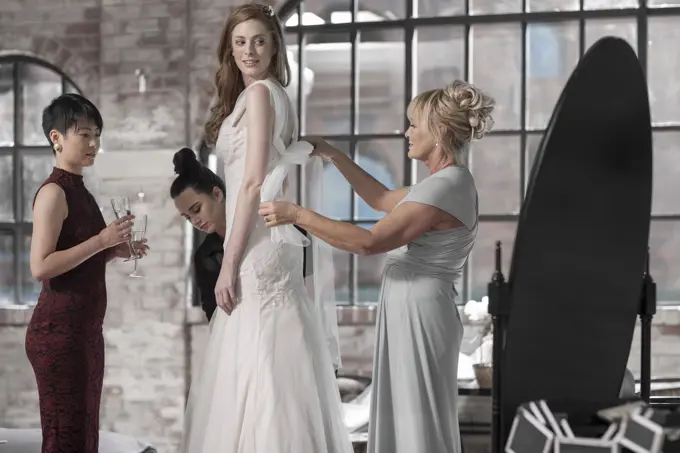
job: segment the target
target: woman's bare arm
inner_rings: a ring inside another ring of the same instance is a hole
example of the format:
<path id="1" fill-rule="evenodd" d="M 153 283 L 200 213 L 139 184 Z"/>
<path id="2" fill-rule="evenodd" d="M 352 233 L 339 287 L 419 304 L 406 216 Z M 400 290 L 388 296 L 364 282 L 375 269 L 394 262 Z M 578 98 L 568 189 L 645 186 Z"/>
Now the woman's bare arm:
<path id="1" fill-rule="evenodd" d="M 330 156 L 330 160 L 345 178 L 360 198 L 361 198 L 374 210 L 387 213 L 391 212 L 395 207 L 408 193 L 408 188 L 402 188 L 391 190 L 385 186 L 363 169 L 347 155 L 339 150 L 335 150 Z"/>
<path id="2" fill-rule="evenodd" d="M 412 202 L 407 202 L 400 205 L 381 219 L 369 230 L 348 223 L 332 220 L 310 210 L 298 206 L 298 215 L 295 223 L 332 246 L 349 252 L 361 255 L 374 255 L 397 249 L 427 232 L 432 230 L 444 220 L 453 223 L 458 221 L 437 208 L 424 204 Z"/>
<path id="3" fill-rule="evenodd" d="M 64 192 L 58 185 L 51 183 L 41 188 L 37 195 L 33 211 L 33 230 L 30 253 L 30 266 L 33 277 L 39 281 L 47 280 L 68 272 L 91 257 L 104 249 L 102 242 L 97 235 L 69 249 L 55 252 L 58 239 L 65 219 L 68 214 L 68 208 Z"/>
<path id="4" fill-rule="evenodd" d="M 256 215 L 260 200 L 260 190 L 267 174 L 268 163 L 274 119 L 273 109 L 270 103 L 270 95 L 269 88 L 262 84 L 257 84 L 248 88 L 246 96 L 247 144 L 244 175 L 237 199 L 234 218 L 232 228 L 226 244 L 223 265 L 236 266 L 240 264 Z"/>

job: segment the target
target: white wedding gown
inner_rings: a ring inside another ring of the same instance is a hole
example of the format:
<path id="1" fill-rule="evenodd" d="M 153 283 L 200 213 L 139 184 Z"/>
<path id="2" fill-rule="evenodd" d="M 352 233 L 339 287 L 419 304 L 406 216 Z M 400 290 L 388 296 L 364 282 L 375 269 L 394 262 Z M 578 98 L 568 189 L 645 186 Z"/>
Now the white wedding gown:
<path id="1" fill-rule="evenodd" d="M 188 453 L 352 453 L 348 431 L 343 423 L 342 408 L 332 362 L 316 307 L 306 289 L 302 272 L 302 247 L 271 241 L 271 230 L 265 227 L 262 218 L 255 217 L 241 265 L 237 291 L 241 301 L 230 317 L 218 307 L 211 322 L 209 340 L 199 375 L 194 377 L 187 405 L 184 432 L 179 452 Z M 245 109 L 245 90 L 238 100 L 234 111 L 223 123 L 215 149 L 225 163 L 227 239 L 233 222 L 236 203 L 244 172 L 247 136 L 246 125 L 239 125 Z M 273 145 L 269 157 L 269 171 L 274 170 L 284 151 L 276 143 L 289 145 L 297 130 L 291 103 L 284 90 L 278 83 L 267 80 L 254 83 L 263 83 L 269 88 L 276 117 Z"/>

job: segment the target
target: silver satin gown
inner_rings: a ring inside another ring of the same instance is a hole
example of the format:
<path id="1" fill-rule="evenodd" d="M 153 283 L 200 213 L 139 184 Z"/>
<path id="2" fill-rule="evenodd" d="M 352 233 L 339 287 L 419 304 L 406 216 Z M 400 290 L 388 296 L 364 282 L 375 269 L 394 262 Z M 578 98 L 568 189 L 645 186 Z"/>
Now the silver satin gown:
<path id="1" fill-rule="evenodd" d="M 456 293 L 454 285 L 460 278 L 477 233 L 477 193 L 473 177 L 466 167 L 447 167 L 411 187 L 408 194 L 400 203 L 413 202 L 434 206 L 459 219 L 465 226 L 450 230 L 427 233 L 399 249 L 389 253 L 383 276 L 377 324 L 368 448 L 368 453 L 460 453 L 461 447 L 457 409 L 457 371 L 463 328 L 455 302 Z"/>

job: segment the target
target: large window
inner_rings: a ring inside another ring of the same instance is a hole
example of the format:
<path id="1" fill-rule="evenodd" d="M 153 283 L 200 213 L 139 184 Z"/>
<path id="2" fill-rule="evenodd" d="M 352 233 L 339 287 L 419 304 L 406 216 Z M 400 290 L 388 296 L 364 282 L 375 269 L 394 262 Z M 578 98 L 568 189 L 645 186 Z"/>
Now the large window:
<path id="1" fill-rule="evenodd" d="M 32 278 L 29 263 L 30 240 L 32 228 L 32 201 L 37 189 L 50 173 L 54 164 L 53 153 L 42 131 L 41 122 L 42 109 L 55 97 L 65 92 L 79 92 L 73 82 L 50 64 L 30 57 L 5 55 L 0 57 L 0 306 L 34 304 L 37 300 L 41 286 Z"/>
<path id="2" fill-rule="evenodd" d="M 654 130 L 654 192 L 651 237 L 651 269 L 658 286 L 659 303 L 680 304 L 680 199 L 677 195 L 677 182 L 680 177 L 680 55 L 675 45 L 680 39 L 680 0 L 292 0 L 283 5 L 278 14 L 285 24 L 286 40 L 294 74 L 289 91 L 298 108 L 301 136 L 322 135 L 389 187 L 413 184 L 427 175 L 424 165 L 406 159 L 405 107 L 415 94 L 461 78 L 477 84 L 496 98 L 495 131 L 472 147 L 470 162 L 480 195 L 480 226 L 476 244 L 459 287 L 460 303 L 484 296 L 493 270 L 493 244 L 500 239 L 504 245 L 504 269 L 507 274 L 519 213 L 533 159 L 556 102 L 572 70 L 586 50 L 602 36 L 618 36 L 630 42 L 647 73 Z M 383 257 L 358 257 L 336 250 L 337 293 L 347 305 L 377 302 Z M 368 228 L 382 217 L 359 200 L 333 166 L 326 169 L 328 186 L 326 215 Z M 301 199 L 306 194 L 303 183 L 298 192 Z M 201 153 L 205 160 L 209 151 L 204 147 Z"/>
<path id="3" fill-rule="evenodd" d="M 659 303 L 680 303 L 680 199 L 677 195 L 677 181 L 680 177 L 680 57 L 676 44 L 680 39 L 680 0 L 381 0 L 304 0 L 287 2 L 280 14 L 285 24 L 289 54 L 294 58 L 296 75 L 291 94 L 297 102 L 302 135 L 322 135 L 350 155 L 367 170 L 390 187 L 414 183 L 426 175 L 423 166 L 405 159 L 405 107 L 414 94 L 462 78 L 479 85 L 497 98 L 494 133 L 473 146 L 469 163 L 477 181 L 480 198 L 480 224 L 478 240 L 461 283 L 461 302 L 484 296 L 493 268 L 493 243 L 499 239 L 505 244 L 505 269 L 507 273 L 519 212 L 533 158 L 556 101 L 579 58 L 599 37 L 617 36 L 627 40 L 636 51 L 647 73 L 654 129 L 654 193 L 651 235 L 652 273 L 657 282 Z M 362 258 L 337 251 L 338 291 L 350 305 L 376 301 L 383 257 Z M 356 198 L 337 171 L 328 167 L 326 181 L 334 186 L 326 202 L 328 216 L 369 227 L 381 217 Z"/>

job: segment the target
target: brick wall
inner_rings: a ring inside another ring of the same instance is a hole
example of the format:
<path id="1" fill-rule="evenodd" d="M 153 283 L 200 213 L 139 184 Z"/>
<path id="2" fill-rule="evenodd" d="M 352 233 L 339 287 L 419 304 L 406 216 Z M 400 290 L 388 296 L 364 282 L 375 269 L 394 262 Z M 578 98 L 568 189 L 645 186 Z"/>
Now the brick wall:
<path id="1" fill-rule="evenodd" d="M 153 252 L 138 264 L 146 279 L 129 278 L 134 264 L 118 262 L 110 266 L 107 275 L 109 304 L 105 327 L 107 363 L 102 403 L 102 429 L 122 433 L 149 440 L 163 451 L 174 449 L 181 436 L 185 397 L 185 346 L 184 332 L 186 268 L 183 261 L 183 223 L 177 214 L 167 192 L 170 183 L 172 151 L 145 151 L 107 153 L 102 159 L 100 202 L 105 206 L 111 196 L 128 195 L 132 197 L 139 189 L 144 192 L 144 203 L 148 217 L 147 236 Z M 153 170 L 141 170 L 131 173 L 128 169 L 134 167 L 141 152 L 145 153 L 145 165 Z M 111 210 L 107 209 L 108 219 L 114 219 Z"/>
<path id="2" fill-rule="evenodd" d="M 133 195 L 143 189 L 150 215 L 148 234 L 153 251 L 140 265 L 148 278 L 134 281 L 123 274 L 131 270 L 131 264 L 113 264 L 108 272 L 109 308 L 106 322 L 107 366 L 102 408 L 102 428 L 150 440 L 162 451 L 174 451 L 181 432 L 185 389 L 199 362 L 207 331 L 205 324 L 185 323 L 201 316 L 184 308 L 186 267 L 184 262 L 182 227 L 165 193 L 172 176 L 171 155 L 179 147 L 197 143 L 211 96 L 215 49 L 222 24 L 236 0 L 2 0 L 0 7 L 0 52 L 18 52 L 35 55 L 62 68 L 101 109 L 106 122 L 103 144 L 106 153 L 99 157 L 93 181 L 97 182 L 97 195 L 105 208 L 109 195 Z M 34 377 L 24 354 L 25 323 L 30 312 L 0 310 L 0 426 L 27 427 L 39 425 Z M 680 353 L 677 348 L 680 322 L 679 311 L 666 310 L 655 319 L 653 373 L 658 376 L 675 376 L 680 368 Z M 344 362 L 346 371 L 370 375 L 374 332 L 372 325 L 349 325 L 341 327 Z M 630 366 L 637 374 L 639 359 L 638 340 L 633 341 Z M 137 68 L 147 75 L 147 93 L 138 92 Z M 474 338 L 474 327 L 467 327 L 466 338 Z M 112 213 L 104 210 L 109 221 Z"/>
<path id="3" fill-rule="evenodd" d="M 119 432 L 150 441 L 162 451 L 174 451 L 181 434 L 189 361 L 186 355 L 184 238 L 182 224 L 167 193 L 172 176 L 171 154 L 182 146 L 193 146 L 199 137 L 211 94 L 210 87 L 215 69 L 212 65 L 221 27 L 235 0 L 3 0 L 0 5 L 0 52 L 34 55 L 59 67 L 99 106 L 105 120 L 102 144 L 105 153 L 99 156 L 94 172 L 87 175 L 108 221 L 114 218 L 108 207 L 108 197 L 115 195 L 133 196 L 142 189 L 149 212 L 148 236 L 153 252 L 139 265 L 148 277 L 143 280 L 131 279 L 124 274 L 132 270 L 132 263 L 114 263 L 108 270 L 109 305 L 105 326 L 107 361 L 101 416 L 101 429 Z M 0 427 L 39 427 L 35 380 L 24 353 L 25 325 L 31 311 L 0 310 Z M 147 91 L 140 95 L 137 69 L 146 75 Z"/>

